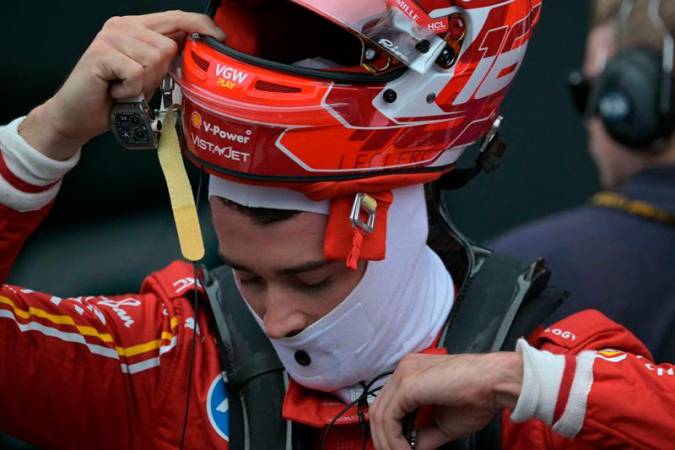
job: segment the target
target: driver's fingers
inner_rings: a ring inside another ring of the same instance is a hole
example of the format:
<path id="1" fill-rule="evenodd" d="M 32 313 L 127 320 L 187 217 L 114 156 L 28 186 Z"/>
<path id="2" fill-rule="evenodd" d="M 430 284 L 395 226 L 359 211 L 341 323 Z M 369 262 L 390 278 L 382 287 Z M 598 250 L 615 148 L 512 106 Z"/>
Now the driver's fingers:
<path id="1" fill-rule="evenodd" d="M 417 435 L 417 442 L 416 449 L 421 450 L 434 450 L 449 442 L 448 436 L 437 427 L 430 427 L 418 430 Z"/>
<path id="2" fill-rule="evenodd" d="M 208 16 L 202 14 L 180 11 L 176 10 L 150 14 L 138 17 L 140 24 L 152 30 L 164 35 L 170 35 L 179 32 L 197 32 L 203 34 L 209 35 L 219 40 L 225 40 L 225 33 L 219 28 L 214 23 Z"/>
<path id="3" fill-rule="evenodd" d="M 146 63 L 143 64 L 146 69 L 144 81 L 144 91 L 147 98 L 151 97 L 168 71 L 170 66 L 178 51 L 178 43 L 172 37 L 168 37 L 143 27 L 138 27 L 134 33 L 135 42 L 141 42 L 140 48 L 145 48 L 149 59 L 145 59 Z"/>
<path id="4" fill-rule="evenodd" d="M 106 80 L 120 80 L 111 84 L 110 91 L 111 97 L 115 99 L 122 99 L 139 97 L 143 94 L 144 82 L 144 69 L 142 65 L 136 61 L 120 52 L 109 52 L 101 56 L 100 67 Z"/>
<path id="5" fill-rule="evenodd" d="M 401 391 L 399 382 L 400 378 L 394 375 L 384 387 L 373 406 L 371 417 L 372 433 L 373 439 L 376 449 L 381 450 L 409 450 L 410 447 L 402 434 L 402 422 L 409 411 L 404 408 L 400 396 Z"/>
<path id="6" fill-rule="evenodd" d="M 155 46 L 149 44 L 135 37 L 125 36 L 118 36 L 114 42 L 115 50 L 121 53 L 138 64 L 143 68 L 143 85 L 142 90 L 144 93 L 154 91 L 165 74 L 168 68 L 169 60 L 163 55 L 161 50 Z"/>

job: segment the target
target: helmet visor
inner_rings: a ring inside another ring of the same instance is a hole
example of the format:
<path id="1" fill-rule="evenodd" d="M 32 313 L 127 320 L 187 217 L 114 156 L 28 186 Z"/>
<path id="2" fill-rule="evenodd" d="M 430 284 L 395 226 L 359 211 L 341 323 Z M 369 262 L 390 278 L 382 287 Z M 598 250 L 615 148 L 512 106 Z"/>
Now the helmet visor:
<path id="1" fill-rule="evenodd" d="M 399 61 L 419 73 L 425 73 L 432 65 L 445 46 L 445 41 L 433 32 L 429 18 L 421 8 L 412 2 L 397 2 L 393 0 L 359 0 L 355 2 L 345 2 L 345 0 L 291 0 L 295 3 L 305 7 L 353 32 L 394 57 Z"/>

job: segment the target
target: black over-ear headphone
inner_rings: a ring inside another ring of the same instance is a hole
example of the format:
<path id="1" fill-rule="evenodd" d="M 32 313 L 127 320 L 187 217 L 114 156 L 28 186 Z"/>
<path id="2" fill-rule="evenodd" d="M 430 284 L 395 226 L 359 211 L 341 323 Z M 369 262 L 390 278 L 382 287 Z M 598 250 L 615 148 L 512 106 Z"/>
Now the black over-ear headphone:
<path id="1" fill-rule="evenodd" d="M 673 37 L 663 23 L 658 11 L 660 1 L 652 1 L 650 14 L 655 24 L 661 27 L 664 34 L 663 51 L 646 48 L 631 48 L 620 51 L 608 62 L 603 72 L 593 83 L 588 112 L 600 118 L 610 136 L 618 142 L 635 151 L 642 152 L 653 152 L 666 146 L 656 146 L 652 145 L 660 140 L 669 138 L 675 127 L 675 100 L 673 96 Z M 625 2 L 621 9 L 627 15 L 632 9 L 632 2 Z"/>

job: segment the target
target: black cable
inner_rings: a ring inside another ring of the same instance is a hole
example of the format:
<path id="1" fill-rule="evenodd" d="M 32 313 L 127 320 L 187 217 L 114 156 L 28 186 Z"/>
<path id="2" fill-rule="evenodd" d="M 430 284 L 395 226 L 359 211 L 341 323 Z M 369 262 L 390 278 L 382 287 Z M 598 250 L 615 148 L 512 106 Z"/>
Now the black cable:
<path id="1" fill-rule="evenodd" d="M 194 313 L 193 334 L 191 344 L 191 351 L 189 368 L 188 373 L 188 384 L 184 417 L 180 440 L 179 449 L 183 450 L 188 422 L 190 405 L 193 376 L 196 343 L 196 339 L 198 328 L 197 324 L 199 308 L 199 294 L 198 290 L 199 282 L 197 261 L 193 261 L 193 279 L 194 287 L 193 291 L 194 295 Z M 199 205 L 203 176 L 200 170 L 196 196 L 196 204 Z"/>
<path id="2" fill-rule="evenodd" d="M 325 429 L 322 437 L 321 450 L 326 450 L 327 439 L 330 432 L 339 418 L 341 417 L 355 405 L 359 406 L 357 413 L 359 418 L 359 422 L 363 429 L 363 443 L 362 449 L 365 450 L 367 445 L 369 434 L 369 427 L 364 417 L 363 408 L 368 405 L 367 400 L 369 395 L 373 395 L 384 387 L 382 386 L 371 390 L 372 385 L 381 379 L 392 374 L 394 372 L 386 372 L 377 376 L 366 385 L 365 383 L 361 382 L 364 387 L 361 395 L 355 400 L 346 405 L 331 421 Z"/>
<path id="3" fill-rule="evenodd" d="M 366 450 L 369 434 L 369 424 L 365 421 L 364 410 L 367 405 L 367 401 L 366 398 L 362 398 L 360 402 L 359 400 L 357 413 L 359 420 L 359 424 L 361 425 L 363 437 L 362 444 L 362 450 Z"/>
<path id="4" fill-rule="evenodd" d="M 327 438 L 332 428 L 335 424 L 337 420 L 341 417 L 350 409 L 360 401 L 361 397 L 348 404 L 333 418 L 324 431 L 322 439 L 321 450 L 326 450 Z"/>

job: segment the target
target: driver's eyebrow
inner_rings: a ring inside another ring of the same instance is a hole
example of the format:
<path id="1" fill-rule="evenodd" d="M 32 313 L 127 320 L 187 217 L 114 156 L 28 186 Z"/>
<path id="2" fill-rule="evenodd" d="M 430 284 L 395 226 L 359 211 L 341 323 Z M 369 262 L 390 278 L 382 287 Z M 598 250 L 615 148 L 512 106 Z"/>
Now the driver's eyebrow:
<path id="1" fill-rule="evenodd" d="M 245 266 L 236 263 L 231 261 L 227 258 L 224 256 L 222 252 L 218 251 L 218 255 L 221 260 L 223 264 L 229 266 L 234 269 L 240 271 L 254 273 L 256 272 L 252 270 Z"/>
<path id="2" fill-rule="evenodd" d="M 305 262 L 296 266 L 294 266 L 277 270 L 276 273 L 280 275 L 292 275 L 310 271 L 320 269 L 329 265 L 336 263 L 337 261 L 323 259 L 323 260 Z M 221 253 L 219 252 L 220 258 L 224 264 L 229 266 L 236 270 L 245 272 L 256 273 L 256 271 L 245 266 L 232 261 L 227 258 Z"/>
<path id="3" fill-rule="evenodd" d="M 323 260 L 307 262 L 293 267 L 282 269 L 277 271 L 278 274 L 285 275 L 289 275 L 301 273 L 310 271 L 320 269 L 329 265 L 336 263 L 336 261 L 323 259 Z"/>

